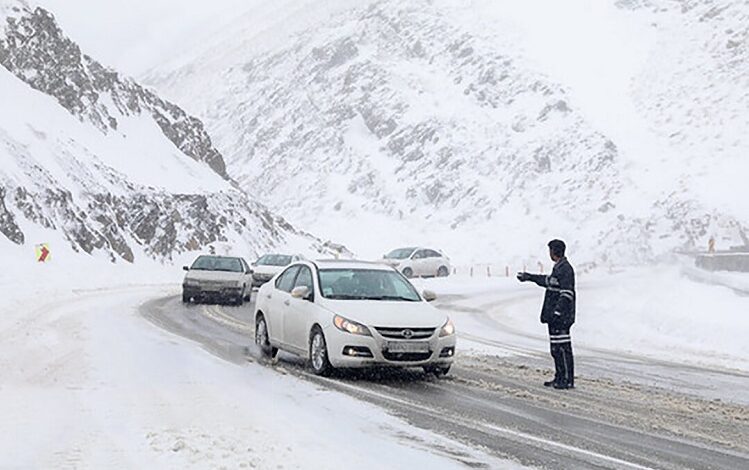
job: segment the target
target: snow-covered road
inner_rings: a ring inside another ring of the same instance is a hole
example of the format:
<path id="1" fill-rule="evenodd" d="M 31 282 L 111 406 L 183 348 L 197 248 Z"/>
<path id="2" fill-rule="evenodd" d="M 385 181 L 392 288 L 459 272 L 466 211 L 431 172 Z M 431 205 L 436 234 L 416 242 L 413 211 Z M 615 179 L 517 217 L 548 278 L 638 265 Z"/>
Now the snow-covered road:
<path id="1" fill-rule="evenodd" d="M 238 364 L 248 361 L 263 364 L 292 380 L 299 379 L 379 406 L 405 419 L 415 427 L 445 435 L 476 449 L 481 448 L 498 457 L 509 457 L 524 465 L 555 468 L 742 468 L 749 463 L 749 406 L 725 400 L 700 398 L 671 389 L 648 386 L 644 378 L 657 376 L 657 371 L 666 372 L 664 386 L 684 373 L 684 380 L 697 379 L 705 384 L 716 379 L 713 371 L 643 358 L 583 355 L 578 389 L 569 393 L 561 393 L 540 387 L 549 364 L 538 353 L 524 346 L 473 335 L 469 339 L 495 348 L 502 357 L 476 354 L 460 356 L 450 379 L 437 380 L 416 372 L 379 371 L 373 374 L 345 373 L 331 379 L 321 379 L 307 372 L 302 360 L 283 354 L 273 363 L 262 361 L 249 340 L 252 336 L 252 309 L 203 305 L 184 307 L 177 297 L 166 297 L 144 304 L 142 313 L 159 326 L 192 339 L 209 351 Z M 748 377 L 740 372 L 716 373 L 724 382 L 713 390 L 746 385 Z M 604 359 L 610 368 L 621 372 L 616 380 L 600 376 Z"/>
<path id="2" fill-rule="evenodd" d="M 611 319 L 603 311 L 600 318 L 583 317 L 575 336 L 578 365 L 577 390 L 560 393 L 541 386 L 551 370 L 544 332 L 535 318 L 539 291 L 519 291 L 516 284 L 453 278 L 417 281 L 442 293 L 436 305 L 450 312 L 460 332 L 459 355 L 450 376 L 442 381 L 418 372 L 378 371 L 374 374 L 344 373 L 327 380 L 310 375 L 302 361 L 284 353 L 274 362 L 261 361 L 252 343 L 252 306 L 228 307 L 209 305 L 182 306 L 174 284 L 121 286 L 82 290 L 54 289 L 37 296 L 31 283 L 0 284 L 5 301 L 0 309 L 0 467 L 43 468 L 381 468 L 514 468 L 523 466 L 561 468 L 749 468 L 749 375 L 744 369 L 701 365 L 693 360 L 699 350 L 715 352 L 709 359 L 721 362 L 742 353 L 729 337 L 723 344 L 696 345 L 683 361 L 658 356 L 659 349 L 643 349 L 643 354 L 623 351 L 618 343 L 607 349 L 597 341 L 598 327 Z M 585 297 L 595 304 L 595 285 L 583 281 Z M 648 335 L 629 340 L 633 346 L 652 340 Z M 664 335 L 664 350 L 672 348 Z M 103 278 L 102 285 L 117 285 Z"/>

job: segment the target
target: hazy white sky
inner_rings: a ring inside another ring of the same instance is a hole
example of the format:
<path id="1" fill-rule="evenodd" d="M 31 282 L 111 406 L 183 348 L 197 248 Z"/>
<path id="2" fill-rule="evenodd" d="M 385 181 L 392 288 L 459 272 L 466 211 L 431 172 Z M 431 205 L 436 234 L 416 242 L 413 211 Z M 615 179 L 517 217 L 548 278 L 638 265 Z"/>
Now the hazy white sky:
<path id="1" fill-rule="evenodd" d="M 35 0 L 36 3 L 48 9 L 55 15 L 65 32 L 78 43 L 88 53 L 105 64 L 111 66 L 128 75 L 137 76 L 155 66 L 167 56 L 208 41 L 216 29 L 247 12 L 263 0 L 143 0 L 114 1 L 110 0 Z"/>

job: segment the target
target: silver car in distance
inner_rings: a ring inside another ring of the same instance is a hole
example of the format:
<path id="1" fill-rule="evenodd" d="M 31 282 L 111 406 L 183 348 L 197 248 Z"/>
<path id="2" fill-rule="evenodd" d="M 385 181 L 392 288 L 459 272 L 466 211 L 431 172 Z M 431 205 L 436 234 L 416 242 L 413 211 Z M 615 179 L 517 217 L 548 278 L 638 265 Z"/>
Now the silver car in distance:
<path id="1" fill-rule="evenodd" d="M 240 306 L 251 295 L 252 271 L 244 258 L 236 257 L 214 256 L 204 255 L 198 257 L 191 266 L 182 267 L 186 272 L 183 282 L 183 293 L 182 298 L 184 303 L 195 301 L 226 302 Z"/>

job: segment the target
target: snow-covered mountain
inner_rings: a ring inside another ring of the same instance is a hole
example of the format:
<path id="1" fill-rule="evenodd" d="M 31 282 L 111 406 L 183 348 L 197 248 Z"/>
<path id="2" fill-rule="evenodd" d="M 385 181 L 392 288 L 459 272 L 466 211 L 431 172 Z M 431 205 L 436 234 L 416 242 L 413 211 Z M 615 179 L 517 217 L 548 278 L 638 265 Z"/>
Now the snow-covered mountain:
<path id="1" fill-rule="evenodd" d="M 571 18 L 545 18 L 535 1 L 524 7 L 510 2 L 429 0 L 403 1 L 358 2 L 289 36 L 286 41 L 271 40 L 249 27 L 217 42 L 211 49 L 177 70 L 156 70 L 147 81 L 201 115 L 227 161 L 228 172 L 275 209 L 319 234 L 336 235 L 361 252 L 414 242 L 434 243 L 459 256 L 475 258 L 533 253 L 551 236 L 565 237 L 586 260 L 649 260 L 674 249 L 701 246 L 714 234 L 725 244 L 738 243 L 749 222 L 748 204 L 735 196 L 740 170 L 747 168 L 738 155 L 720 157 L 703 145 L 711 130 L 720 129 L 720 120 L 694 118 L 696 102 L 702 114 L 718 105 L 726 126 L 714 141 L 721 145 L 736 138 L 734 149 L 743 148 L 747 75 L 732 67 L 746 46 L 745 32 L 715 21 L 721 17 L 739 27 L 746 3 L 625 1 L 603 3 L 646 28 L 655 25 L 656 45 L 644 44 L 645 38 L 630 37 L 602 56 L 611 63 L 632 44 L 647 48 L 648 63 L 625 80 L 625 103 L 632 114 L 619 120 L 613 101 L 583 99 L 585 90 L 550 72 L 525 52 L 523 31 L 514 25 L 510 13 L 558 24 Z M 732 82 L 710 85 L 717 77 L 708 70 L 696 75 L 690 72 L 704 60 Z M 580 29 L 592 26 L 597 18 L 577 18 Z M 689 47 L 696 49 L 694 59 L 686 56 Z M 575 23 L 564 34 L 574 36 Z M 684 34 L 690 41 L 674 41 Z"/>
<path id="2" fill-rule="evenodd" d="M 0 233 L 15 245 L 36 244 L 57 236 L 77 252 L 105 255 L 110 260 L 134 261 L 141 254 L 157 260 L 171 259 L 177 254 L 206 249 L 233 249 L 247 256 L 281 245 L 312 252 L 325 250 L 320 241 L 298 230 L 239 189 L 227 175 L 224 161 L 200 122 L 175 105 L 87 56 L 62 32 L 51 13 L 19 1 L 0 3 L 0 163 Z"/>

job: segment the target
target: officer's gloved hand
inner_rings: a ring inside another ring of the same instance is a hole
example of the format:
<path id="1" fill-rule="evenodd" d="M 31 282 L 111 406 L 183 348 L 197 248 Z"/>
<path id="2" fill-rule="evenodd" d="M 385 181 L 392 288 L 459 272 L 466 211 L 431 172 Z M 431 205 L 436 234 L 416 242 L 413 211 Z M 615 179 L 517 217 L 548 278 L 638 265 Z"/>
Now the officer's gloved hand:
<path id="1" fill-rule="evenodd" d="M 530 280 L 530 276 L 528 273 L 524 272 L 521 272 L 517 273 L 517 279 L 521 282 L 525 282 L 529 280 Z"/>

